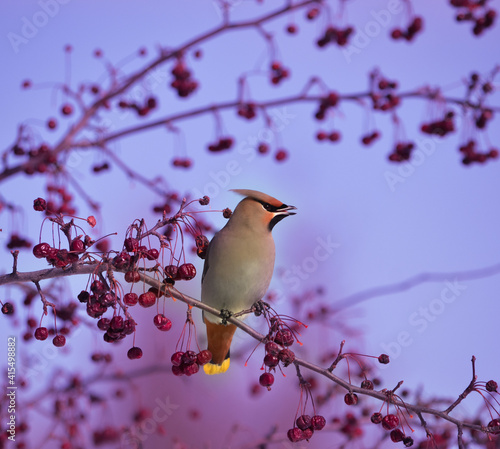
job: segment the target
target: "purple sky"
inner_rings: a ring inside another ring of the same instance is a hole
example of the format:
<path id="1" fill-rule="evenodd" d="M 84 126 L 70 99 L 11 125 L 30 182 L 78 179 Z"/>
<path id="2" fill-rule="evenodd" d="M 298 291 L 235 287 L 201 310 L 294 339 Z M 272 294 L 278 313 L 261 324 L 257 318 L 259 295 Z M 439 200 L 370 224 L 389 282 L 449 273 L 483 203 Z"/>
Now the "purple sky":
<path id="1" fill-rule="evenodd" d="M 276 126 L 270 130 L 260 118 L 245 122 L 232 111 L 221 113 L 224 134 L 234 136 L 237 146 L 226 154 L 209 154 L 205 146 L 216 138 L 213 116 L 204 116 L 175 123 L 183 135 L 180 139 L 163 129 L 138 134 L 110 145 L 121 159 L 152 179 L 161 173 L 180 192 L 210 194 L 212 209 L 234 208 L 239 199 L 229 188 L 259 189 L 299 208 L 297 215 L 282 222 L 274 230 L 277 252 L 276 268 L 272 288 L 290 297 L 321 286 L 326 290 L 321 302 L 332 307 L 343 298 L 371 287 L 399 282 L 422 272 L 454 273 L 498 264 L 500 218 L 496 193 L 499 187 L 499 161 L 465 167 L 460 163 L 459 144 L 475 135 L 482 149 L 498 145 L 500 134 L 494 119 L 486 133 L 478 134 L 457 114 L 456 133 L 441 139 L 419 133 L 422 122 L 441 118 L 447 107 L 409 98 L 398 108 L 402 139 L 416 141 L 419 159 L 399 166 L 386 160 L 395 143 L 391 117 L 350 101 L 342 103 L 333 119 L 320 123 L 312 119 L 317 104 L 296 103 L 268 110 Z M 359 30 L 347 50 L 332 45 L 320 50 L 314 45 L 326 22 L 325 14 L 313 22 L 304 20 L 304 11 L 276 20 L 264 28 L 275 35 L 278 59 L 291 70 L 292 77 L 275 88 L 264 73 L 270 61 L 269 47 L 254 30 L 232 32 L 199 46 L 203 57 L 196 61 L 190 53 L 186 59 L 201 87 L 188 100 L 179 100 L 169 87 L 171 64 L 161 66 L 132 94 L 140 97 L 146 90 L 158 97 L 160 106 L 151 119 L 237 98 L 237 76 L 249 72 L 250 97 L 258 101 L 296 95 L 312 76 L 319 76 L 329 88 L 343 94 L 367 91 L 369 71 L 376 67 L 390 79 L 398 80 L 403 92 L 425 86 L 442 87 L 444 95 L 461 99 L 464 91 L 463 80 L 473 71 L 486 75 L 498 63 L 498 27 L 475 39 L 468 24 L 457 24 L 448 1 L 416 1 L 416 13 L 425 16 L 425 31 L 411 44 L 390 40 L 390 30 L 409 21 L 404 9 L 397 1 L 377 0 L 367 2 L 348 1 L 343 19 L 336 12 L 338 2 L 332 2 L 334 24 L 355 26 Z M 145 46 L 153 59 L 159 45 L 171 49 L 220 23 L 220 10 L 215 2 L 194 0 L 169 6 L 165 1 L 122 2 L 28 1 L 4 4 L 0 20 L 3 79 L 2 149 L 12 144 L 18 124 L 28 122 L 43 139 L 56 143 L 60 131 L 48 132 L 43 125 L 48 117 L 57 116 L 62 96 L 53 89 L 20 90 L 21 80 L 28 79 L 40 84 L 65 81 L 64 45 L 72 44 L 71 86 L 83 81 L 102 82 L 106 79 L 102 64 L 91 55 L 99 47 L 114 64 Z M 459 280 L 451 274 L 441 281 L 426 283 L 399 294 L 376 297 L 342 313 L 339 319 L 363 335 L 358 339 L 315 323 L 303 335 L 304 346 L 296 353 L 314 360 L 326 345 L 336 350 L 341 339 L 348 338 L 346 349 L 370 354 L 392 353 L 392 363 L 378 373 L 390 389 L 402 378 L 409 389 L 424 388 L 424 396 L 456 397 L 470 381 L 470 357 L 475 354 L 480 379 L 498 378 L 498 275 L 476 280 Z M 117 426 L 138 401 L 149 408 L 168 397 L 178 407 L 164 424 L 168 439 L 176 435 L 194 447 L 230 447 L 253 442 L 277 423 L 284 432 L 291 425 L 299 394 L 292 371 L 256 399 L 249 396 L 250 385 L 259 379 L 262 350 L 257 351 L 246 369 L 239 359 L 226 375 L 214 378 L 201 375 L 182 380 L 163 373 L 137 381 L 138 390 L 117 408 L 113 405 L 96 420 L 107 418 Z M 101 206 L 99 233 L 119 233 L 112 241 L 119 247 L 128 223 L 143 216 L 152 225 L 157 219 L 149 205 L 160 201 L 141 185 L 129 181 L 115 166 L 108 175 L 92 176 L 90 166 L 107 159 L 96 152 L 81 152 L 72 160 L 71 173 Z M 4 244 L 13 225 L 36 241 L 41 219 L 30 207 L 35 197 L 44 195 L 43 178 L 21 176 L 1 184 L 0 195 L 26 208 L 13 222 L 7 213 L 0 214 L 1 271 L 9 271 L 11 262 Z M 124 371 L 170 357 L 180 332 L 184 307 L 177 303 L 167 309 L 178 319 L 168 337 L 152 329 L 150 310 L 136 311 L 143 323 L 135 340 L 147 352 L 140 363 L 125 358 L 130 340 L 113 349 L 116 362 Z M 110 350 L 97 333 L 84 329 L 81 335 L 69 337 L 70 354 L 49 359 L 43 377 L 60 365 L 81 367 L 92 350 Z M 257 7 L 250 1 L 234 1 L 230 11 L 235 20 L 248 19 L 274 7 L 271 1 Z M 287 148 L 291 157 L 283 164 L 249 150 L 264 138 L 274 148 Z M 112 113 L 107 122 L 112 132 L 138 122 L 132 114 Z M 343 138 L 336 144 L 317 142 L 314 136 L 319 129 L 339 129 Z M 171 159 L 181 154 L 195 159 L 191 170 L 173 170 Z M 254 344 L 240 331 L 234 340 L 245 361 Z M 371 147 L 360 146 L 360 137 L 375 126 L 383 136 Z M 21 271 L 45 268 L 45 263 L 27 254 L 20 259 Z M 325 436 L 313 438 L 307 447 L 338 447 Z M 315 248 L 330 241 L 331 254 L 323 260 L 315 259 Z M 24 358 L 51 342 L 34 342 L 21 349 Z M 185 292 L 199 298 L 199 280 L 187 285 Z M 68 286 L 75 296 L 86 281 L 73 279 Z M 345 408 L 324 408 L 326 418 L 344 414 Z M 294 19 L 300 32 L 292 37 L 283 30 Z M 233 423 L 242 426 L 231 442 L 225 441 Z M 153 435 L 144 442 L 147 449 L 164 440 Z M 275 307 L 282 313 L 292 311 L 285 298 Z M 218 213 L 209 216 L 218 228 L 226 221 Z M 458 413 L 472 413 L 476 404 L 473 399 Z M 200 410 L 201 419 L 193 422 L 189 416 L 192 409 Z M 82 217 L 90 213 L 84 202 L 78 201 Z M 141 66 L 143 59 L 124 67 L 125 71 Z M 2 335 L 20 332 L 2 325 Z M 490 105 L 498 105 L 499 93 L 491 95 Z M 204 331 L 196 312 L 200 341 Z M 42 307 L 36 303 L 32 314 L 39 316 Z M 72 120 L 60 119 L 63 130 Z M 364 401 L 373 411 L 380 405 Z M 202 260 L 193 260 L 201 273 Z M 417 424 L 416 437 L 425 435 Z M 101 391 L 111 391 L 109 382 Z"/>

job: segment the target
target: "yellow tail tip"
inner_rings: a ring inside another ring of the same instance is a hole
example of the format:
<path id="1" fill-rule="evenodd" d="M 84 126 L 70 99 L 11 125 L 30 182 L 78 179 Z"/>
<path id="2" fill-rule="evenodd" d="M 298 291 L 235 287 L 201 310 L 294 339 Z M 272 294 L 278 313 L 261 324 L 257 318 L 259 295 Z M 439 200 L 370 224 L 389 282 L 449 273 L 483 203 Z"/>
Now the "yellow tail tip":
<path id="1" fill-rule="evenodd" d="M 220 374 L 225 372 L 228 370 L 230 363 L 230 358 L 228 358 L 223 361 L 222 365 L 221 365 L 210 363 L 203 365 L 204 372 L 208 375 Z"/>

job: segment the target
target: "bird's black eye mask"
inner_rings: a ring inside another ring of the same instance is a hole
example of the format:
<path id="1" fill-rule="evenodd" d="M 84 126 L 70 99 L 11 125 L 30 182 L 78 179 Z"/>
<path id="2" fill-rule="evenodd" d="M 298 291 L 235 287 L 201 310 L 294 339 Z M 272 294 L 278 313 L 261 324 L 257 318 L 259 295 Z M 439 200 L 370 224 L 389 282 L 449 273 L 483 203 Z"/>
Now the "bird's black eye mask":
<path id="1" fill-rule="evenodd" d="M 288 207 L 288 205 L 284 204 L 279 205 L 281 206 L 274 206 L 264 201 L 258 200 L 254 200 L 260 203 L 263 207 L 266 210 L 273 213 L 279 212 L 279 211 Z"/>

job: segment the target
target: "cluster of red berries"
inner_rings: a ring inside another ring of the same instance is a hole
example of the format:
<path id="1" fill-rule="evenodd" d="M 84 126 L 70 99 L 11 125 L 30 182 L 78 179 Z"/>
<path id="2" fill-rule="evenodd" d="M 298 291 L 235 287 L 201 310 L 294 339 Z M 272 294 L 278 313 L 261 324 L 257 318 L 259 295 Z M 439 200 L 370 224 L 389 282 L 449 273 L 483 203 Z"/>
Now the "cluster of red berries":
<path id="1" fill-rule="evenodd" d="M 75 206 L 71 204 L 73 200 L 73 196 L 62 186 L 59 186 L 51 184 L 47 186 L 47 190 L 51 198 L 46 203 L 45 209 L 46 215 L 50 215 L 54 213 L 58 214 L 67 215 L 76 215 L 76 210 Z"/>
<path id="2" fill-rule="evenodd" d="M 400 142 L 396 144 L 396 145 L 392 153 L 388 157 L 390 161 L 395 162 L 401 162 L 409 160 L 411 156 L 412 151 L 414 150 L 414 144 L 411 142 Z"/>
<path id="3" fill-rule="evenodd" d="M 394 93 L 397 88 L 399 84 L 395 81 L 391 81 L 383 77 L 380 77 L 373 87 L 370 95 L 373 105 L 374 110 L 386 111 L 391 110 L 400 104 L 400 98 Z M 377 75 L 373 74 L 369 75 L 374 79 Z"/>
<path id="4" fill-rule="evenodd" d="M 341 135 L 339 131 L 326 132 L 324 131 L 318 131 L 316 135 L 316 139 L 319 141 L 324 141 L 337 142 L 341 139 Z"/>
<path id="5" fill-rule="evenodd" d="M 186 97 L 196 90 L 198 86 L 198 82 L 191 78 L 191 71 L 188 69 L 183 61 L 179 59 L 174 67 L 171 72 L 175 79 L 171 82 L 171 86 L 176 90 L 179 97 Z"/>
<path id="6" fill-rule="evenodd" d="M 295 359 L 295 353 L 286 347 L 292 345 L 294 340 L 292 333 L 286 329 L 278 332 L 277 333 L 273 341 L 266 342 L 265 348 L 266 354 L 263 361 L 265 368 L 267 371 L 260 376 L 259 381 L 260 385 L 267 388 L 269 391 L 274 382 L 274 375 L 270 372 L 275 370 L 279 363 L 282 362 L 284 367 L 289 366 Z"/>
<path id="7" fill-rule="evenodd" d="M 335 43 L 340 46 L 345 46 L 347 43 L 350 36 L 354 31 L 353 27 L 350 26 L 343 29 L 339 29 L 332 26 L 329 26 L 325 31 L 323 36 L 317 40 L 317 45 L 321 48 L 325 46 L 330 43 Z"/>
<path id="8" fill-rule="evenodd" d="M 290 74 L 288 69 L 282 66 L 280 62 L 275 61 L 271 65 L 271 80 L 272 84 L 277 85 L 282 81 L 287 78 L 288 78 Z"/>
<path id="9" fill-rule="evenodd" d="M 135 110 L 138 116 L 144 116 L 148 115 L 151 111 L 157 107 L 157 99 L 151 96 L 145 100 L 144 104 L 140 105 L 136 103 L 132 103 L 124 100 L 119 101 L 118 106 L 123 109 L 131 109 Z"/>
<path id="10" fill-rule="evenodd" d="M 172 164 L 174 167 L 189 168 L 192 166 L 193 162 L 190 158 L 187 158 L 177 157 L 172 160 Z"/>
<path id="11" fill-rule="evenodd" d="M 292 442 L 297 442 L 310 439 L 315 431 L 321 430 L 326 426 L 326 421 L 324 417 L 320 415 L 316 415 L 312 416 L 303 414 L 296 419 L 295 424 L 296 427 L 294 427 L 288 430 L 287 435 L 288 439 Z"/>
<path id="12" fill-rule="evenodd" d="M 14 234 L 11 234 L 9 240 L 6 245 L 8 249 L 14 249 L 31 248 L 32 244 L 29 240 L 28 240 L 16 233 L 12 233 Z"/>
<path id="13" fill-rule="evenodd" d="M 390 431 L 390 435 L 391 441 L 396 442 L 402 441 L 405 447 L 412 447 L 414 440 L 410 437 L 405 435 L 403 431 L 398 428 L 399 424 L 399 419 L 397 415 L 392 414 L 388 414 L 384 416 L 381 413 L 377 412 L 372 414 L 371 418 L 371 422 L 375 424 L 381 424 L 384 429 Z"/>
<path id="14" fill-rule="evenodd" d="M 412 41 L 417 33 L 423 30 L 423 21 L 422 17 L 416 16 L 412 21 L 405 30 L 398 28 L 394 29 L 391 33 L 391 37 L 395 40 L 404 39 L 408 41 Z"/>
<path id="15" fill-rule="evenodd" d="M 476 127 L 480 129 L 484 129 L 489 121 L 493 118 L 493 111 L 490 109 L 486 108 L 481 110 L 475 120 Z"/>
<path id="16" fill-rule="evenodd" d="M 233 145 L 235 140 L 231 137 L 222 137 L 216 142 L 208 145 L 208 150 L 212 152 L 218 152 L 230 149 Z"/>
<path id="17" fill-rule="evenodd" d="M 25 174 L 31 175 L 35 173 L 44 173 L 48 170 L 49 166 L 54 164 L 57 160 L 56 156 L 47 144 L 42 144 L 36 148 L 28 150 L 25 149 L 18 143 L 11 148 L 11 152 L 16 156 L 28 156 L 29 160 L 24 169 Z"/>
<path id="18" fill-rule="evenodd" d="M 335 107 L 338 103 L 339 99 L 339 95 L 335 92 L 329 92 L 326 96 L 321 98 L 319 106 L 317 111 L 315 114 L 315 118 L 319 120 L 323 120 L 328 109 Z"/>
<path id="19" fill-rule="evenodd" d="M 489 159 L 494 159 L 498 158 L 499 152 L 497 149 L 493 148 L 486 152 L 478 152 L 476 148 L 476 141 L 470 139 L 466 144 L 461 146 L 459 150 L 464 156 L 461 162 L 465 165 L 469 165 L 473 163 L 485 163 Z"/>
<path id="20" fill-rule="evenodd" d="M 101 330 L 105 332 L 103 336 L 104 341 L 109 343 L 113 343 L 119 341 L 123 339 L 128 335 L 134 333 L 135 329 L 135 323 L 128 319 L 123 319 L 123 317 L 118 315 L 114 315 L 111 319 L 104 317 L 100 318 L 97 323 L 97 327 Z"/>
<path id="21" fill-rule="evenodd" d="M 193 279 L 196 275 L 196 269 L 194 265 L 190 263 L 185 263 L 178 266 L 173 264 L 166 266 L 164 270 L 165 276 L 164 282 L 168 284 L 173 285 L 176 281 L 181 280 L 185 280 L 187 281 Z"/>
<path id="22" fill-rule="evenodd" d="M 361 140 L 362 144 L 367 146 L 370 145 L 381 136 L 379 131 L 374 131 L 371 133 L 369 133 L 363 136 Z"/>
<path id="23" fill-rule="evenodd" d="M 422 125 L 420 130 L 424 133 L 432 135 L 437 135 L 442 137 L 449 133 L 453 132 L 455 129 L 453 120 L 454 116 L 454 111 L 448 111 L 445 116 L 444 119 L 431 122 Z"/>
<path id="24" fill-rule="evenodd" d="M 239 105 L 237 112 L 237 114 L 241 117 L 248 119 L 253 119 L 256 115 L 256 107 L 255 103 L 250 102 L 248 103 L 244 103 Z"/>
<path id="25" fill-rule="evenodd" d="M 172 366 L 172 373 L 177 376 L 181 376 L 183 375 L 190 376 L 197 373 L 200 367 L 211 361 L 212 357 L 211 351 L 203 350 L 198 353 L 188 350 L 184 352 L 180 351 L 174 353 L 171 358 Z"/>
<path id="26" fill-rule="evenodd" d="M 86 247 L 86 243 L 82 241 L 80 236 L 73 239 L 70 244 L 70 250 L 55 248 L 44 242 L 38 244 L 33 247 L 33 253 L 36 258 L 45 258 L 50 265 L 58 268 L 62 268 L 79 261 L 79 254 L 85 252 Z M 85 240 L 89 240 L 88 235 Z"/>
<path id="27" fill-rule="evenodd" d="M 481 35 L 486 29 L 490 28 L 494 24 L 497 14 L 495 10 L 487 8 L 487 0 L 450 0 L 450 4 L 454 7 L 459 8 L 463 8 L 463 11 L 457 13 L 456 18 L 457 22 L 465 22 L 469 21 L 474 23 L 473 30 L 473 34 L 477 36 Z"/>

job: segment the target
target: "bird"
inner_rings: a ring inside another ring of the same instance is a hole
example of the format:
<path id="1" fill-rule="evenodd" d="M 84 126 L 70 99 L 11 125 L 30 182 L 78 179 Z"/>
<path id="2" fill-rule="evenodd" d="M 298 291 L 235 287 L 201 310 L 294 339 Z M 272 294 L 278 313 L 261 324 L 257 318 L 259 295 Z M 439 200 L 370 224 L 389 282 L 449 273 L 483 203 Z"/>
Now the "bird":
<path id="1" fill-rule="evenodd" d="M 234 313 L 249 309 L 264 297 L 272 278 L 275 260 L 275 246 L 272 234 L 273 227 L 284 218 L 295 214 L 296 207 L 288 205 L 267 194 L 255 190 L 243 189 L 233 189 L 232 191 L 245 197 L 238 204 L 225 226 L 215 234 L 208 246 L 202 275 L 201 298 L 202 302 L 218 310 Z M 211 375 L 227 372 L 230 362 L 230 345 L 237 326 L 224 322 L 222 318 L 203 312 L 203 320 L 206 325 L 208 348 L 212 355 L 211 361 L 203 366 L 205 373 Z"/>

